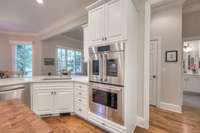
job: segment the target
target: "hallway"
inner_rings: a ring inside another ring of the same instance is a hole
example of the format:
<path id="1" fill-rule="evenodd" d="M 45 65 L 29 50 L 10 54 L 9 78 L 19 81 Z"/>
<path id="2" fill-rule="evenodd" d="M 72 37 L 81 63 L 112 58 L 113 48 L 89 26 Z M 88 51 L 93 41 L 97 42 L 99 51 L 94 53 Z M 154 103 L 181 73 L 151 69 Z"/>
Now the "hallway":
<path id="1" fill-rule="evenodd" d="M 136 133 L 199 133 L 200 131 L 200 109 L 198 108 L 186 106 L 184 104 L 183 109 L 183 113 L 181 114 L 163 110 L 152 106 L 150 108 L 150 127 L 148 130 L 140 128 L 137 128 L 135 132 Z"/>

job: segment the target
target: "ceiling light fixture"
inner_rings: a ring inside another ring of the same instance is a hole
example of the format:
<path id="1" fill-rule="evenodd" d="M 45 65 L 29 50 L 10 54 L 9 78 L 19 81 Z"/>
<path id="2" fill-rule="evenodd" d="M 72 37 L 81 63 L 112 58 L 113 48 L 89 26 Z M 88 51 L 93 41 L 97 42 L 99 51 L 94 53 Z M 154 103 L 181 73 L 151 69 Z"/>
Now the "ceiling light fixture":
<path id="1" fill-rule="evenodd" d="M 44 4 L 44 0 L 36 0 L 38 4 Z"/>

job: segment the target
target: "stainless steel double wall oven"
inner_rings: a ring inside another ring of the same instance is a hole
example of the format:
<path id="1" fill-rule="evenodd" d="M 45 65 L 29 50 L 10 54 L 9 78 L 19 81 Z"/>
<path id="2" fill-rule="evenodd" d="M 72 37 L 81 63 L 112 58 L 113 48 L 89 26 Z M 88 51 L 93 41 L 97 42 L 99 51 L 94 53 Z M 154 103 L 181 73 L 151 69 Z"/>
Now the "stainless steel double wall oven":
<path id="1" fill-rule="evenodd" d="M 125 44 L 122 42 L 118 43 L 115 43 L 107 45 L 94 47 L 90 47 L 89 50 L 90 59 L 89 64 L 90 68 L 89 66 L 90 73 L 89 71 L 90 85 L 90 111 L 94 113 L 99 116 L 103 117 L 107 119 L 115 122 L 122 125 L 124 124 L 124 119 L 123 112 L 124 114 L 123 101 L 123 96 L 124 78 L 124 74 L 125 58 Z"/>

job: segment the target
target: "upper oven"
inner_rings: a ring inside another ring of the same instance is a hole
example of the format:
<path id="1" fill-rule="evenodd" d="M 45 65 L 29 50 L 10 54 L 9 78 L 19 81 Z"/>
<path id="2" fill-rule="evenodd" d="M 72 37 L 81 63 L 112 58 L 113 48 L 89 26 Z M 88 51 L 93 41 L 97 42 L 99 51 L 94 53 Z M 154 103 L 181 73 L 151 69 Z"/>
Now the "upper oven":
<path id="1" fill-rule="evenodd" d="M 124 53 L 125 48 L 125 44 L 123 43 L 113 43 L 115 44 L 105 45 L 107 46 L 90 47 L 89 52 L 90 50 L 89 56 L 90 54 L 90 58 L 89 65 L 90 71 L 89 73 L 90 81 L 104 83 L 114 85 L 118 85 L 123 86 L 124 84 L 124 69 L 125 51 Z"/>

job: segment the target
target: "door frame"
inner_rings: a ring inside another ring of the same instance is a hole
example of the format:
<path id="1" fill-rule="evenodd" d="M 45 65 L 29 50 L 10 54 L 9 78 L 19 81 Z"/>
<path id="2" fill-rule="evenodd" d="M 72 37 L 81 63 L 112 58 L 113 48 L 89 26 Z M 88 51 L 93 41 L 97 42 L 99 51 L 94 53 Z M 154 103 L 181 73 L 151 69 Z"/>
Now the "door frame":
<path id="1" fill-rule="evenodd" d="M 155 41 L 159 42 L 157 44 L 157 82 L 156 87 L 157 85 L 156 90 L 156 106 L 159 107 L 160 107 L 160 91 L 161 87 L 162 71 L 162 46 L 161 39 L 162 41 L 161 37 L 152 37 L 150 40 L 150 44 L 151 42 L 151 41 Z"/>

